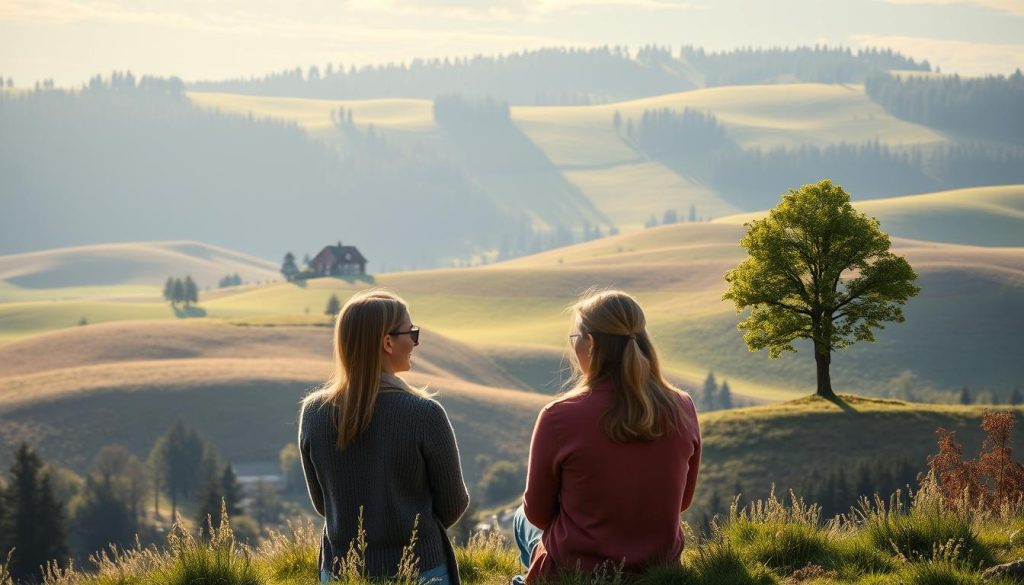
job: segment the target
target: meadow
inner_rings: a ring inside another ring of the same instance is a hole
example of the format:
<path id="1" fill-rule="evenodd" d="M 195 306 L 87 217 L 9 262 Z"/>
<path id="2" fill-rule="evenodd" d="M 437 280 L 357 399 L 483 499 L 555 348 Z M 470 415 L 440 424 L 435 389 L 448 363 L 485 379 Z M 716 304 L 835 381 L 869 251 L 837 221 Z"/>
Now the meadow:
<path id="1" fill-rule="evenodd" d="M 743 212 L 695 176 L 647 155 L 624 129 L 650 110 L 692 108 L 714 114 L 737 146 L 747 148 L 877 142 L 894 147 L 942 147 L 953 142 L 946 134 L 895 118 L 865 95 L 863 86 L 803 83 L 709 88 L 601 105 L 511 107 L 511 127 L 492 148 L 436 124 L 430 99 L 329 100 L 189 92 L 192 104 L 228 113 L 284 120 L 344 156 L 358 151 L 372 135 L 410 152 L 440 151 L 471 168 L 474 184 L 537 225 L 617 225 L 622 233 L 499 262 L 489 249 L 457 268 L 378 273 L 364 278 L 320 278 L 283 283 L 276 262 L 198 241 L 124 242 L 0 256 L 0 446 L 0 466 L 7 466 L 14 446 L 28 440 L 48 460 L 81 472 L 104 444 L 121 443 L 142 457 L 175 420 L 187 420 L 231 462 L 267 462 L 294 439 L 298 400 L 332 374 L 331 317 L 323 313 L 332 294 L 342 301 L 370 285 L 390 288 L 405 297 L 424 335 L 407 380 L 437 392 L 456 429 L 468 485 L 475 486 L 490 461 L 524 462 L 536 413 L 567 378 L 566 343 L 571 302 L 591 286 L 623 288 L 640 298 L 669 379 L 694 394 L 711 371 L 746 408 L 700 413 L 704 445 L 703 482 L 687 521 L 694 531 L 681 568 L 651 571 L 642 583 L 978 583 L 980 567 L 1024 556 L 1021 511 L 969 515 L 940 507 L 926 494 L 895 514 L 885 502 L 865 502 L 859 514 L 835 521 L 786 494 L 831 469 L 902 460 L 923 471 L 938 427 L 955 430 L 968 451 L 982 443 L 978 423 L 988 406 L 923 404 L 877 398 L 922 388 L 951 395 L 965 385 L 993 401 L 1019 384 L 1024 310 L 1024 185 L 984 186 L 853 202 L 875 218 L 918 273 L 922 293 L 906 306 L 906 323 L 888 325 L 874 344 L 861 343 L 833 355 L 832 374 L 839 403 L 805 397 L 813 390 L 814 370 L 808 345 L 778 361 L 747 351 L 735 326 L 741 317 L 722 298 L 724 273 L 742 260 L 743 224 L 764 214 Z M 305 524 L 249 550 L 236 550 L 228 532 L 204 542 L 180 530 L 170 550 L 123 551 L 87 572 L 53 574 L 51 584 L 180 583 L 221 574 L 228 583 L 311 583 L 317 532 Z M 477 539 L 458 550 L 467 584 L 504 584 L 519 568 L 507 541 Z M 187 275 L 201 284 L 198 305 L 174 308 L 160 296 L 164 280 Z M 683 216 L 691 204 L 701 220 L 643 229 L 649 218 L 672 208 Z M 340 127 L 332 118 L 339 108 L 352 113 L 355 127 Z M 214 288 L 214 282 L 235 273 L 245 284 Z M 728 502 L 742 491 L 741 504 L 728 511 Z"/>
<path id="2" fill-rule="evenodd" d="M 1024 541 L 1020 538 L 1024 517 L 1020 508 L 1006 507 L 997 512 L 948 505 L 928 480 L 909 499 L 898 493 L 892 498 L 865 499 L 847 514 L 826 520 L 815 505 L 806 503 L 794 494 L 773 494 L 744 506 L 734 502 L 729 511 L 713 521 L 708 532 L 695 533 L 691 525 L 683 524 L 688 544 L 677 566 L 655 566 L 638 575 L 624 575 L 612 563 L 589 575 L 566 573 L 554 585 L 674 584 L 735 585 L 839 584 L 880 585 L 981 584 L 1010 585 L 1019 581 L 1010 577 L 982 576 L 982 570 L 1024 555 Z M 319 532 L 312 524 L 296 523 L 253 548 L 236 544 L 225 513 L 217 524 L 201 539 L 180 528 L 171 529 L 168 547 L 106 551 L 95 556 L 89 571 L 52 567 L 46 585 L 130 585 L 139 584 L 179 585 L 210 581 L 226 585 L 295 585 L 316 583 Z M 477 535 L 455 550 L 461 578 L 468 585 L 503 585 L 522 570 L 514 547 L 497 532 Z M 342 584 L 353 585 L 372 583 L 361 576 L 361 558 L 353 542 L 353 555 L 342 562 Z M 410 584 L 416 581 L 417 567 L 413 555 L 390 583 Z M 0 568 L 0 584 L 10 582 Z"/>

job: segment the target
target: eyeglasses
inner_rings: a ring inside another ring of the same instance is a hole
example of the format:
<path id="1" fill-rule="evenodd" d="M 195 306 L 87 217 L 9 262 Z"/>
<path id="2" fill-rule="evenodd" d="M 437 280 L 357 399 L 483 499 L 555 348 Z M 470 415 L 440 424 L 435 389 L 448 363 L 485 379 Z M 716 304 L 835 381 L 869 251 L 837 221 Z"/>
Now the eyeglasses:
<path id="1" fill-rule="evenodd" d="M 581 338 L 585 335 L 584 334 L 578 333 L 574 334 L 570 334 L 569 337 L 570 343 L 575 344 L 576 340 L 576 338 Z"/>
<path id="2" fill-rule="evenodd" d="M 399 335 L 410 335 L 415 347 L 418 346 L 419 342 L 420 327 L 416 326 L 411 326 L 410 331 L 392 331 L 387 334 L 392 336 Z"/>

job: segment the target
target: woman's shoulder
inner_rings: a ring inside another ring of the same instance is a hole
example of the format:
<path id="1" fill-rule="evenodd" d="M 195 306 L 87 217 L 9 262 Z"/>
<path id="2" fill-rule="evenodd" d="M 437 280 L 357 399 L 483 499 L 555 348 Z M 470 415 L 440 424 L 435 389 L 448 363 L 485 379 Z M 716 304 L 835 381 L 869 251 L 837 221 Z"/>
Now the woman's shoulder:
<path id="1" fill-rule="evenodd" d="M 300 404 L 300 417 L 304 418 L 311 414 L 319 412 L 333 407 L 333 403 L 331 399 L 333 393 L 328 389 L 321 388 L 313 391 L 306 395 L 302 400 Z"/>

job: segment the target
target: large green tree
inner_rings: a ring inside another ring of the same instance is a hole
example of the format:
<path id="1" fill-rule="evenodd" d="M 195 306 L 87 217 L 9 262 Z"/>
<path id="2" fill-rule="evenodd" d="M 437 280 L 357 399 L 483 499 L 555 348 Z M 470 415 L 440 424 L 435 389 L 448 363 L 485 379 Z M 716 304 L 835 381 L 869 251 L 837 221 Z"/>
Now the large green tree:
<path id="1" fill-rule="evenodd" d="M 750 351 L 767 349 L 771 358 L 777 358 L 785 351 L 794 351 L 793 342 L 805 338 L 812 342 L 817 369 L 817 395 L 834 398 L 830 376 L 831 353 L 858 341 L 874 341 L 873 329 L 882 329 L 887 321 L 904 321 L 902 305 L 921 290 L 913 284 L 917 276 L 906 259 L 890 252 L 890 238 L 880 229 L 878 221 L 854 209 L 845 190 L 827 179 L 789 192 L 765 218 L 747 223 L 748 231 L 740 243 L 748 252 L 748 258 L 724 275 L 729 287 L 723 298 L 734 302 L 738 312 L 751 307 L 750 315 L 738 325 Z"/>

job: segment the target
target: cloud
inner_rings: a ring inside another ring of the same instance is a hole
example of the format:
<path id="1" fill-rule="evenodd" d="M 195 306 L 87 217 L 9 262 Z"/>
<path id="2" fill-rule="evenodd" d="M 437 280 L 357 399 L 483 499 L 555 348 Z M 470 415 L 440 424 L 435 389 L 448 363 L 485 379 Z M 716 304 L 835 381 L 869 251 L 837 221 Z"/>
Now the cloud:
<path id="1" fill-rule="evenodd" d="M 885 2 L 893 4 L 919 4 L 942 5 L 973 5 L 1018 16 L 1024 16 L 1024 1 L 1020 0 L 882 0 Z"/>
<path id="2" fill-rule="evenodd" d="M 270 0 L 202 2 L 191 0 L 156 0 L 145 2 L 132 2 L 124 0 L 6 0 L 0 6 L 0 22 L 14 22 L 26 24 L 68 25 L 87 22 L 112 22 L 130 24 L 156 24 L 222 32 L 245 23 L 244 29 L 265 25 L 288 15 L 305 14 L 310 22 L 350 22 L 361 17 L 411 17 L 420 20 L 424 17 L 480 22 L 541 21 L 549 15 L 564 12 L 584 12 L 599 7 L 617 7 L 648 11 L 679 11 L 708 9 L 708 5 L 686 0 L 497 0 L 482 2 L 475 0 L 307 0 L 297 5 L 289 4 L 290 10 L 282 10 L 281 4 Z"/>
<path id="3" fill-rule="evenodd" d="M 889 47 L 900 52 L 919 60 L 928 59 L 933 68 L 939 65 L 944 73 L 956 73 L 968 76 L 980 76 L 988 74 L 1008 74 L 1019 68 L 1024 68 L 1024 43 L 1004 43 L 1000 44 L 945 40 L 917 37 L 891 36 L 868 34 L 857 34 L 850 37 L 855 46 Z"/>

